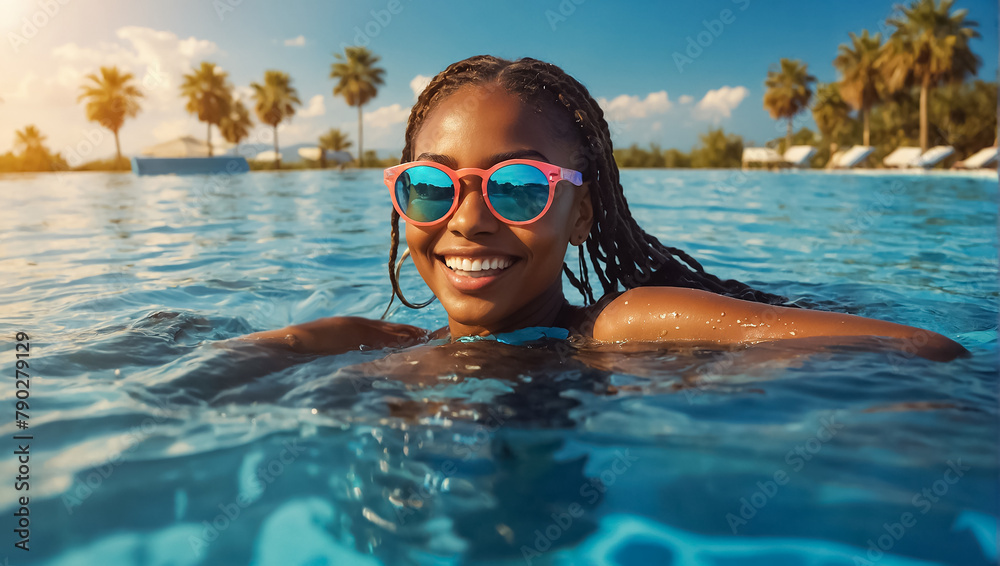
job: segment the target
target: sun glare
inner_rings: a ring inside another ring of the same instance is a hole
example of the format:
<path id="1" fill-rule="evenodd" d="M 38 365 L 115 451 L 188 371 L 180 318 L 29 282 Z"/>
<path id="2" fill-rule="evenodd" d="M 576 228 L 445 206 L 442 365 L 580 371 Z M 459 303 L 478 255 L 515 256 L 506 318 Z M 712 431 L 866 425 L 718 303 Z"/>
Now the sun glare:
<path id="1" fill-rule="evenodd" d="M 0 30 L 5 36 L 7 32 L 12 32 L 20 33 L 20 29 L 23 18 L 28 15 L 28 8 L 32 6 L 31 0 L 0 0 L 1 9 L 0 10 Z M 57 6 L 60 4 L 56 1 Z"/>

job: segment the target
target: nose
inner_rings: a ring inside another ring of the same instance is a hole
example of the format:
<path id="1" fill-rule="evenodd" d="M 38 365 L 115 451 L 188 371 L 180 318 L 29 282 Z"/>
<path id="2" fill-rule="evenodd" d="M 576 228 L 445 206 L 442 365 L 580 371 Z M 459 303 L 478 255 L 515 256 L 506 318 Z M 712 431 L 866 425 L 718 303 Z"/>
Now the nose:
<path id="1" fill-rule="evenodd" d="M 459 196 L 459 203 L 455 212 L 448 221 L 448 229 L 469 239 L 477 234 L 492 233 L 498 229 L 500 222 L 491 212 L 484 198 L 481 177 L 470 175 L 461 179 L 461 190 Z"/>

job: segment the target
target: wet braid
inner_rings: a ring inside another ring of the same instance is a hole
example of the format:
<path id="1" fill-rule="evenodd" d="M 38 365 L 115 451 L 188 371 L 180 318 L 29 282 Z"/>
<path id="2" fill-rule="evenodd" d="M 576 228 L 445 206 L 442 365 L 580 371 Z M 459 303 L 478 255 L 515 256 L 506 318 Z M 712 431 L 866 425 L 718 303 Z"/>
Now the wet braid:
<path id="1" fill-rule="evenodd" d="M 737 280 L 723 280 L 706 272 L 701 264 L 680 249 L 664 245 L 638 225 L 631 213 L 621 185 L 609 129 L 602 109 L 583 85 L 552 64 L 530 58 L 511 61 L 481 54 L 453 64 L 433 78 L 420 95 L 408 119 L 401 162 L 413 161 L 413 142 L 426 115 L 437 103 L 463 86 L 474 85 L 490 88 L 502 87 L 505 92 L 518 95 L 525 101 L 549 105 L 554 109 L 563 109 L 574 130 L 566 135 L 576 135 L 580 141 L 580 148 L 569 165 L 582 173 L 585 181 L 589 181 L 594 217 L 590 233 L 585 242 L 586 250 L 604 293 L 617 292 L 619 284 L 626 289 L 647 285 L 695 288 L 750 301 L 774 304 L 787 304 L 787 298 L 755 289 Z M 587 303 L 595 302 L 582 245 L 579 257 L 579 278 L 564 263 L 563 270 L 572 285 L 580 291 Z M 389 269 L 394 295 L 400 293 L 394 270 L 399 240 L 399 215 L 394 209 L 391 216 L 392 234 Z"/>

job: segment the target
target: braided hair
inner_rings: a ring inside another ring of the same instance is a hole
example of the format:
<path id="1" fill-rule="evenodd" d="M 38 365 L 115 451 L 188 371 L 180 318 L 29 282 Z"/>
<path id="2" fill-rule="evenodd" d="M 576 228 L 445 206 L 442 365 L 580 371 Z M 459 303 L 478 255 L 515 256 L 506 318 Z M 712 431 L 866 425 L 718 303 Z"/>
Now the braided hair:
<path id="1" fill-rule="evenodd" d="M 620 182 L 608 126 L 602 110 L 583 85 L 555 65 L 531 58 L 512 61 L 480 54 L 452 64 L 433 78 L 421 93 L 409 116 L 401 162 L 412 161 L 414 140 L 426 116 L 435 105 L 463 86 L 475 85 L 489 89 L 502 88 L 508 93 L 519 96 L 522 101 L 549 105 L 571 118 L 579 143 L 570 168 L 581 171 L 584 179 L 590 182 L 594 220 L 585 244 L 587 253 L 604 293 L 616 292 L 620 283 L 626 289 L 648 285 L 693 288 L 750 301 L 772 304 L 787 304 L 787 298 L 758 290 L 736 280 L 723 280 L 706 272 L 700 263 L 681 250 L 662 244 L 638 225 L 631 214 Z M 582 244 L 579 248 L 579 278 L 564 263 L 563 270 L 572 285 L 580 291 L 588 305 L 596 302 Z M 401 294 L 395 268 L 399 241 L 399 215 L 393 207 L 391 214 L 391 238 L 389 270 L 394 297 Z"/>

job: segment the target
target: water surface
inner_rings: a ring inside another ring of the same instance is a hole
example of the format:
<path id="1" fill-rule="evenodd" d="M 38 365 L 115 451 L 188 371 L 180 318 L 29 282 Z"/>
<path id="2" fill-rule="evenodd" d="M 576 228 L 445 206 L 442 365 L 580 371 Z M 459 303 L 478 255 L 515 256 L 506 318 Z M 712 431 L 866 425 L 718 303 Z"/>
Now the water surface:
<path id="1" fill-rule="evenodd" d="M 0 316 L 5 351 L 13 352 L 15 331 L 31 338 L 31 555 L 12 548 L 16 490 L 0 490 L 11 564 L 241 564 L 280 565 L 516 563 L 603 564 L 985 564 L 996 562 L 997 474 L 997 177 L 912 175 L 630 170 L 621 175 L 633 214 L 659 240 L 688 252 L 719 277 L 740 279 L 808 305 L 919 326 L 950 336 L 970 350 L 971 357 L 944 364 L 859 346 L 722 349 L 665 347 L 657 351 L 580 351 L 560 342 L 522 347 L 485 343 L 350 353 L 339 356 L 296 356 L 255 348 L 217 348 L 224 339 L 333 315 L 379 316 L 388 301 L 389 200 L 377 171 L 257 173 L 232 177 L 145 177 L 83 173 L 0 177 L 1 269 Z M 421 312 L 394 307 L 390 319 L 436 329 L 447 322 L 437 303 Z M 430 295 L 411 267 L 404 270 L 403 289 L 413 302 Z M 0 465 L 9 474 L 17 467 L 10 439 Z M 9 437 L 17 432 L 10 409 L 0 428 Z M 10 382 L 0 395 L 12 409 L 16 391 Z"/>

